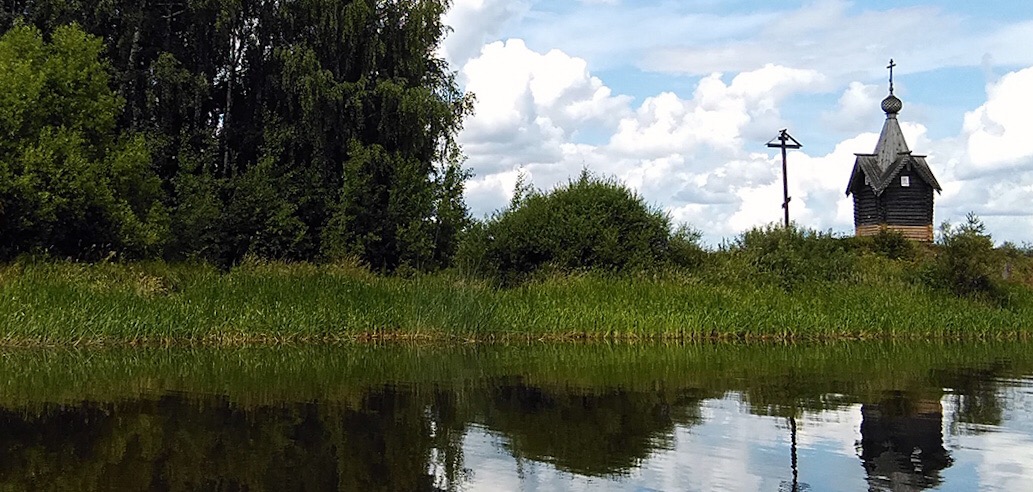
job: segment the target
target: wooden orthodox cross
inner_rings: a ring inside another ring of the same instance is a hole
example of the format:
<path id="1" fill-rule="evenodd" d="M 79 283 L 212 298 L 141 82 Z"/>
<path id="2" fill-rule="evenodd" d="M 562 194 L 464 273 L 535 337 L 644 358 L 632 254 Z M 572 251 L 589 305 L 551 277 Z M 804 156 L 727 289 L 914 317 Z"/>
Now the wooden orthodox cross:
<path id="1" fill-rule="evenodd" d="M 789 209 L 789 203 L 791 199 L 788 195 L 787 160 L 787 149 L 798 149 L 803 146 L 796 139 L 789 135 L 786 129 L 782 129 L 777 137 L 773 139 L 766 144 L 768 148 L 781 148 L 783 177 L 784 201 L 782 205 L 784 212 L 785 227 L 788 228 L 790 224 Z"/>

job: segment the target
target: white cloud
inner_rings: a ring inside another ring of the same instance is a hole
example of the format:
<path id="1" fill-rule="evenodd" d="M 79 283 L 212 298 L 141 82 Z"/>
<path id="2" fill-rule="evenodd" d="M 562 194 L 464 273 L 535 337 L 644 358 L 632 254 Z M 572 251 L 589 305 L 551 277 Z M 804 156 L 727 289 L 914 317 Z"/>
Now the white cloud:
<path id="1" fill-rule="evenodd" d="M 884 94 L 884 89 L 876 85 L 869 85 L 854 81 L 850 83 L 840 98 L 835 109 L 822 115 L 822 120 L 830 127 L 840 131 L 856 133 L 868 130 L 871 122 L 877 119 L 877 115 L 881 113 L 880 108 L 880 101 Z"/>
<path id="2" fill-rule="evenodd" d="M 476 95 L 476 114 L 466 121 L 460 141 L 476 176 L 468 185 L 467 200 L 475 216 L 482 216 L 504 205 L 508 200 L 519 169 L 523 169 L 538 186 L 551 186 L 568 178 L 585 165 L 599 164 L 593 145 L 577 145 L 574 141 L 586 132 L 612 133 L 621 117 L 629 112 L 631 97 L 613 95 L 611 90 L 589 72 L 585 61 L 556 50 L 543 54 L 532 51 L 518 38 L 503 42 L 494 42 L 484 46 L 479 56 L 469 61 L 461 70 L 467 81 L 466 89 Z"/>
<path id="3" fill-rule="evenodd" d="M 1003 76 L 1000 81 L 988 87 L 988 99 L 986 103 L 974 111 L 967 113 L 964 119 L 964 131 L 967 137 L 970 169 L 964 175 L 971 175 L 1015 167 L 1033 171 L 1033 117 L 1033 92 L 1033 67 Z"/>
<path id="4" fill-rule="evenodd" d="M 962 132 L 958 137 L 931 143 L 930 162 L 934 163 L 934 170 L 943 169 L 941 180 L 945 191 L 937 202 L 937 221 L 960 222 L 968 212 L 974 212 L 982 218 L 997 241 L 1029 242 L 1032 238 L 1028 235 L 1033 226 L 1030 204 L 1033 199 L 1033 138 L 1033 124 L 1028 116 L 1033 110 L 1033 98 L 1026 88 L 1033 84 L 1033 66 L 1003 75 L 998 81 L 987 86 L 986 102 L 976 109 L 965 114 Z"/>
<path id="5" fill-rule="evenodd" d="M 451 27 L 453 31 L 447 36 L 441 48 L 441 55 L 454 66 L 460 67 L 477 54 L 485 43 L 496 39 L 504 25 L 525 15 L 532 5 L 526 0 L 454 0 L 453 4 L 442 20 L 444 24 Z"/>

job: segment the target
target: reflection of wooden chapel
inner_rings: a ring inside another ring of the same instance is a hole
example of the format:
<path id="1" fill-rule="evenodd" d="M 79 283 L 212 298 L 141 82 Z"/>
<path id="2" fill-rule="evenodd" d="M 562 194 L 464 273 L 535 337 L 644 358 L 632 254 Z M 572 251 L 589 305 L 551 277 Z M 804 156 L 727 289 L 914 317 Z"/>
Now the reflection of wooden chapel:
<path id="1" fill-rule="evenodd" d="M 941 471 L 949 467 L 953 461 L 943 444 L 942 424 L 943 418 L 941 402 L 935 399 L 911 398 L 902 393 L 889 394 L 881 402 L 862 404 L 861 443 L 861 459 L 866 472 L 870 490 L 919 490 L 935 487 L 942 483 Z"/>
<path id="2" fill-rule="evenodd" d="M 882 229 L 896 231 L 913 240 L 930 242 L 933 238 L 933 211 L 934 191 L 942 191 L 924 156 L 911 154 L 896 117 L 904 103 L 893 94 L 893 68 L 895 64 L 890 60 L 890 94 L 882 102 L 882 108 L 887 117 L 873 154 L 857 154 L 846 192 L 854 197 L 854 212 L 855 232 L 857 236 L 868 236 L 877 234 Z"/>

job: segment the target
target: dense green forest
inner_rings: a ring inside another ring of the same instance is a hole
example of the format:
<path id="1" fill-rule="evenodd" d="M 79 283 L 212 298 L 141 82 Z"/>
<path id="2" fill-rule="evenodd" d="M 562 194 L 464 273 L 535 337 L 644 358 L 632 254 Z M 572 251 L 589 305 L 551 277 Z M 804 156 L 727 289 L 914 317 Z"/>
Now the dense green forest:
<path id="1" fill-rule="evenodd" d="M 402 265 L 426 271 L 447 264 L 457 246 L 457 235 L 469 218 L 461 197 L 466 176 L 454 137 L 472 106 L 436 50 L 447 28 L 441 22 L 448 0 L 180 0 L 144 1 L 5 0 L 0 15 L 0 235 L 0 260 L 27 254 L 88 260 L 104 258 L 198 258 L 229 266 L 247 255 L 298 261 L 353 256 L 379 271 L 392 271 Z"/>

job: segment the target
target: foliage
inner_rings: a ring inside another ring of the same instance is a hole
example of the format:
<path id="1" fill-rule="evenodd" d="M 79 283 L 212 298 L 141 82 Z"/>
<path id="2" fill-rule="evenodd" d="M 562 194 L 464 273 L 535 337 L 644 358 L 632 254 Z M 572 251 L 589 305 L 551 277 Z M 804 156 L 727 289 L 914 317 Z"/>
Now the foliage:
<path id="1" fill-rule="evenodd" d="M 789 227 L 771 225 L 761 228 L 754 228 L 743 233 L 730 248 L 732 254 L 743 259 L 750 268 L 750 274 L 757 280 L 779 286 L 788 291 L 808 282 L 837 281 L 848 279 L 854 271 L 856 256 L 850 253 L 845 242 L 826 233 L 800 228 L 794 224 Z"/>
<path id="2" fill-rule="evenodd" d="M 189 2 L 17 0 L 6 3 L 0 18 L 0 33 L 13 28 L 16 16 L 48 38 L 73 21 L 95 37 L 91 48 L 107 57 L 110 78 L 90 75 L 95 91 L 102 87 L 108 96 L 66 101 L 68 112 L 104 119 L 82 138 L 109 137 L 124 132 L 146 136 L 146 142 L 132 141 L 135 149 L 148 149 L 150 167 L 157 175 L 175 235 L 169 244 L 170 258 L 195 257 L 232 265 L 251 253 L 271 258 L 314 259 L 358 256 L 377 270 L 390 271 L 402 265 L 428 270 L 448 265 L 468 216 L 461 200 L 466 174 L 455 137 L 473 100 L 462 92 L 437 49 L 447 29 L 440 21 L 449 1 L 216 0 Z M 26 72 L 11 69 L 3 74 L 30 88 L 36 83 Z M 41 87 L 42 98 L 56 98 L 58 85 Z M 15 114 L 27 106 L 19 102 L 8 112 Z M 104 108 L 85 111 L 86 102 Z M 115 100 L 108 85 L 125 99 Z M 62 142 L 69 140 L 59 133 L 52 138 Z M 77 190 L 83 183 L 66 183 Z M 18 245 L 11 254 L 26 250 Z"/>
<path id="3" fill-rule="evenodd" d="M 680 271 L 643 274 L 585 273 L 553 276 L 504 290 L 446 272 L 402 278 L 373 275 L 351 263 L 320 264 L 250 260 L 223 273 L 205 264 L 20 262 L 0 267 L 0 345 L 186 344 L 208 345 L 320 343 L 357 340 L 464 341 L 479 340 L 518 341 L 547 339 L 680 340 L 821 340 L 851 338 L 922 339 L 1030 339 L 1033 322 L 1033 291 L 1024 288 L 1010 292 L 1007 308 L 908 281 L 904 263 L 870 256 L 857 280 L 797 284 L 792 291 L 751 278 L 701 278 Z"/>
<path id="4" fill-rule="evenodd" d="M 939 241 L 940 251 L 925 273 L 925 279 L 930 285 L 949 290 L 960 296 L 983 297 L 993 300 L 1001 300 L 1004 294 L 998 271 L 999 262 L 994 250 L 993 240 L 989 234 L 985 232 L 985 226 L 975 214 L 970 212 L 966 217 L 965 223 L 955 226 L 946 221 L 941 225 Z"/>
<path id="5" fill-rule="evenodd" d="M 675 266 L 692 270 L 698 269 L 707 262 L 707 251 L 701 246 L 702 232 L 684 224 L 675 229 L 668 242 L 668 257 L 671 264 Z"/>
<path id="6" fill-rule="evenodd" d="M 48 43 L 37 28 L 17 24 L 0 38 L 0 162 L 0 238 L 0 258 L 10 258 L 22 252 L 41 251 L 60 256 L 94 258 L 116 253 L 138 256 L 159 254 L 168 234 L 168 214 L 160 200 L 163 194 L 159 182 L 149 167 L 150 157 L 145 140 L 137 134 L 116 131 L 115 121 L 124 103 L 108 86 L 107 65 L 101 60 L 102 42 L 73 25 L 55 29 Z"/>
<path id="7" fill-rule="evenodd" d="M 916 248 L 913 242 L 909 240 L 900 232 L 884 228 L 879 233 L 872 237 L 873 245 L 872 249 L 875 253 L 892 260 L 905 260 L 914 258 L 916 254 Z"/>
<path id="8" fill-rule="evenodd" d="M 538 270 L 546 267 L 557 271 L 594 270 L 617 271 L 655 268 L 668 260 L 671 235 L 669 218 L 662 212 L 648 206 L 643 199 L 615 180 L 598 178 L 584 170 L 578 178 L 549 192 L 530 191 L 520 184 L 512 206 L 498 213 L 481 227 L 470 232 L 462 260 L 464 264 L 477 266 L 481 272 L 509 284 L 518 282 Z M 683 247 L 695 238 L 686 232 L 679 236 Z"/>

